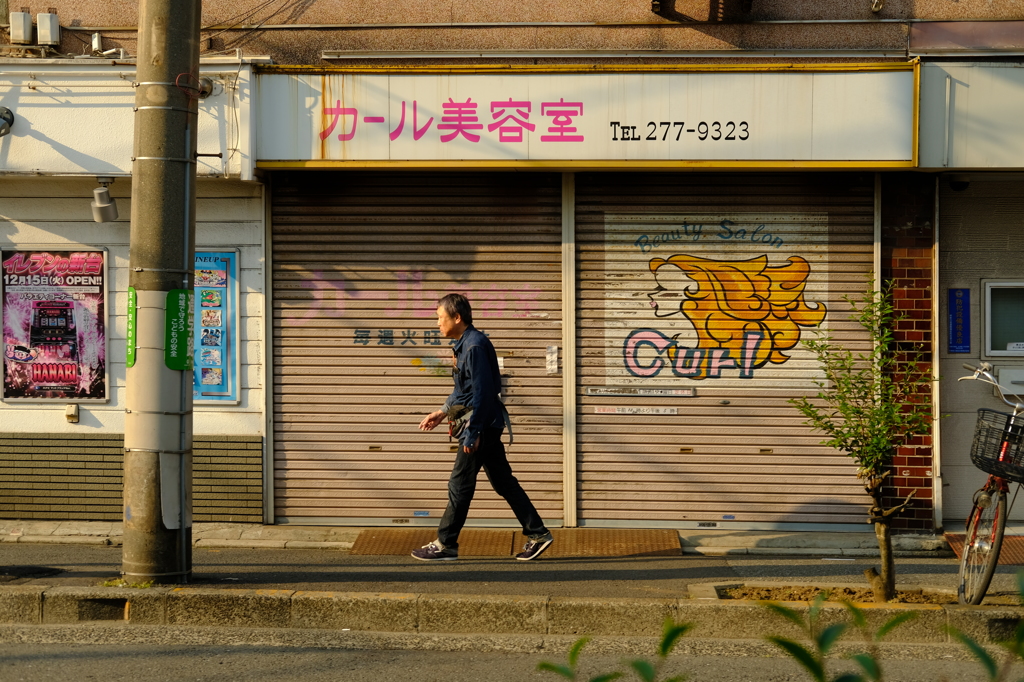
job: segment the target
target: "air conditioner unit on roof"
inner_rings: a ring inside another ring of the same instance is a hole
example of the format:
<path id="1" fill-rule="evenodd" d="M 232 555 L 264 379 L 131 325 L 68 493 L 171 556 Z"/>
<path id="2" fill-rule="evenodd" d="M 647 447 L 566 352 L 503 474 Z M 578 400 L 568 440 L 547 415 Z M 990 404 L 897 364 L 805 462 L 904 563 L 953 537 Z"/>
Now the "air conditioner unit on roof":
<path id="1" fill-rule="evenodd" d="M 33 26 L 31 13 L 22 11 L 24 12 L 10 12 L 9 16 L 10 26 L 10 39 L 12 44 L 19 45 L 31 45 L 33 42 Z"/>
<path id="2" fill-rule="evenodd" d="M 60 45 L 60 28 L 57 13 L 39 13 L 37 16 L 37 41 L 39 45 L 55 47 Z"/>

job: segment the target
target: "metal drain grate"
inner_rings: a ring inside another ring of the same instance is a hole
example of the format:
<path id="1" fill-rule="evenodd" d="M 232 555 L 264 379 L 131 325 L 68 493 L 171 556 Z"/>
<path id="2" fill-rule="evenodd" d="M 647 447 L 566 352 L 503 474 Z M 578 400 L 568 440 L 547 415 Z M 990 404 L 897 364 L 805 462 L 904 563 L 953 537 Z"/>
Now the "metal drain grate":
<path id="1" fill-rule="evenodd" d="M 413 529 L 368 529 L 361 532 L 354 543 L 350 554 L 359 555 L 405 555 L 437 538 L 437 533 L 435 528 L 417 528 Z M 505 556 L 510 556 L 515 532 L 510 530 L 464 529 L 459 537 L 459 557 Z"/>
<path id="2" fill-rule="evenodd" d="M 553 529 L 554 542 L 545 553 L 544 557 L 676 556 L 681 554 L 678 532 L 673 530 L 647 530 L 575 528 L 575 529 Z M 414 528 L 402 529 L 383 528 L 363 530 L 357 538 L 350 553 L 356 555 L 404 555 L 436 538 L 436 530 L 432 528 Z M 526 540 L 518 530 L 465 529 L 460 535 L 459 557 L 507 557 L 519 552 Z"/>
<path id="3" fill-rule="evenodd" d="M 573 528 L 553 530 L 554 542 L 546 551 L 544 557 L 598 557 L 621 556 L 676 556 L 681 554 L 681 548 L 678 532 L 674 530 L 633 529 L 604 529 Z"/>
<path id="4" fill-rule="evenodd" d="M 1024 565 L 1024 536 L 1015 536 L 1005 535 L 1003 541 L 999 558 L 999 565 Z M 956 555 L 958 559 L 962 558 L 963 547 L 965 538 L 965 534 L 961 534 L 945 533 L 945 538 Z"/>

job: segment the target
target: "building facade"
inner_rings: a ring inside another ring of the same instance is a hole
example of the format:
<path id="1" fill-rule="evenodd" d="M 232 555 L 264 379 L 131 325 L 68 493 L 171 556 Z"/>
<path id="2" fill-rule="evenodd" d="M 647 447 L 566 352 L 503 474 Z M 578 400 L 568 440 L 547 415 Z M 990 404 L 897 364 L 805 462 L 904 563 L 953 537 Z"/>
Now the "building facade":
<path id="1" fill-rule="evenodd" d="M 880 278 L 893 280 L 906 319 L 897 334 L 933 355 L 940 409 L 955 415 L 899 451 L 892 479 L 893 499 L 915 491 L 916 502 L 895 525 L 929 533 L 966 513 L 975 477 L 962 442 L 976 399 L 953 382 L 963 350 L 948 350 L 946 293 L 970 289 L 975 335 L 987 324 L 981 301 L 997 279 L 996 300 L 1012 307 L 1017 267 L 1010 254 L 1019 156 L 991 127 L 995 119 L 1011 130 L 1012 105 L 990 106 L 1015 80 L 1013 11 L 983 2 L 602 2 L 570 7 L 421 3 L 411 9 L 340 1 L 242 11 L 227 2 L 204 2 L 203 74 L 215 85 L 201 105 L 197 283 L 196 363 L 195 519 L 362 525 L 436 525 L 452 449 L 444 435 L 418 433 L 416 426 L 450 391 L 450 352 L 432 322 L 436 298 L 452 290 L 469 294 L 477 324 L 498 347 L 515 438 L 509 457 L 544 517 L 556 525 L 861 531 L 868 502 L 850 457 L 823 447 L 788 400 L 813 392 L 818 370 L 800 342 L 821 328 L 856 348 L 865 344 L 845 302 Z M 0 514 L 13 518 L 118 518 L 127 296 L 127 224 L 89 222 L 89 190 L 105 177 L 124 217 L 130 196 L 131 87 L 136 10 L 57 2 L 62 35 L 58 47 L 10 47 L 0 67 L 0 104 L 15 113 L 11 134 L 0 138 L 0 229 L 5 261 L 29 273 L 36 253 L 103 253 L 105 393 L 100 401 L 6 394 L 0 409 Z M 490 491 L 479 496 L 470 521 L 484 526 L 516 523 Z M 967 255 L 988 244 L 1001 258 Z M 15 315 L 8 347 L 35 347 L 15 337 Z M 79 422 L 66 419 L 69 404 L 78 405 Z M 1016 332 L 997 326 L 999 344 Z M 967 344 L 980 359 L 981 337 Z"/>

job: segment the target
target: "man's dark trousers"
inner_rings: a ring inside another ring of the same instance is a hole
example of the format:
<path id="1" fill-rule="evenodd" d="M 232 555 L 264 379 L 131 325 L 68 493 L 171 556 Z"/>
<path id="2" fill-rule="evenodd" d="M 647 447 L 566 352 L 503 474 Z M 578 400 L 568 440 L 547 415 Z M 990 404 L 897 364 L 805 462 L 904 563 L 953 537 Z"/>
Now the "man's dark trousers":
<path id="1" fill-rule="evenodd" d="M 459 535 L 465 523 L 474 494 L 479 470 L 483 468 L 494 490 L 507 501 L 527 536 L 544 535 L 547 530 L 535 507 L 511 471 L 501 439 L 502 429 L 488 428 L 481 432 L 480 445 L 474 453 L 467 454 L 460 443 L 449 483 L 449 501 L 438 529 L 438 539 L 445 547 L 457 549 Z"/>

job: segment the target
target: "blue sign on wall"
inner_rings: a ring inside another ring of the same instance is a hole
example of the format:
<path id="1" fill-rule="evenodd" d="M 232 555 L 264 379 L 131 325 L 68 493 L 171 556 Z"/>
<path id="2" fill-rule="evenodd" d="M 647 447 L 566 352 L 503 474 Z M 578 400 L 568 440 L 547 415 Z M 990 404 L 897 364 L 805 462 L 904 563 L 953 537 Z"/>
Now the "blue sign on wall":
<path id="1" fill-rule="evenodd" d="M 948 292 L 948 353 L 971 353 L 971 337 L 970 320 L 971 316 L 970 303 L 970 289 L 956 289 L 950 288 Z"/>
<path id="2" fill-rule="evenodd" d="M 195 256 L 195 318 L 194 373 L 193 400 L 197 402 L 239 403 L 238 289 L 239 255 L 238 250 L 208 251 L 197 250 Z"/>

